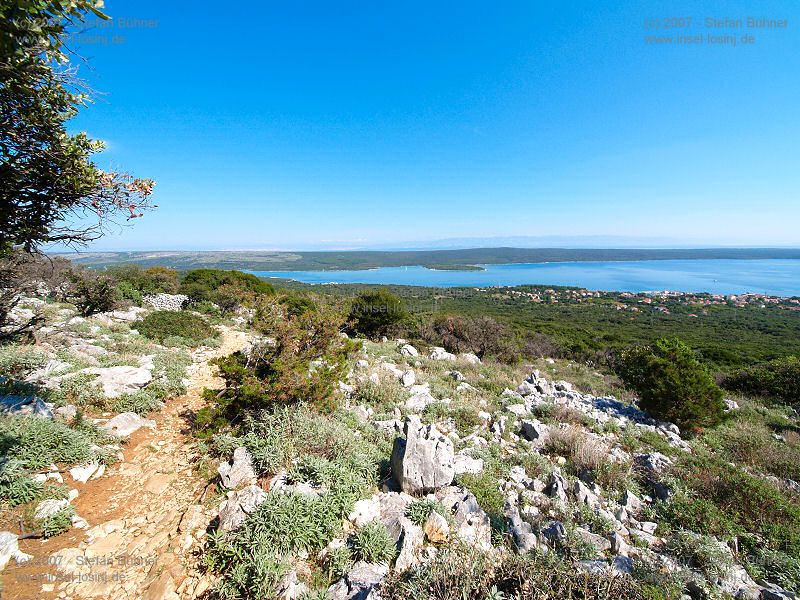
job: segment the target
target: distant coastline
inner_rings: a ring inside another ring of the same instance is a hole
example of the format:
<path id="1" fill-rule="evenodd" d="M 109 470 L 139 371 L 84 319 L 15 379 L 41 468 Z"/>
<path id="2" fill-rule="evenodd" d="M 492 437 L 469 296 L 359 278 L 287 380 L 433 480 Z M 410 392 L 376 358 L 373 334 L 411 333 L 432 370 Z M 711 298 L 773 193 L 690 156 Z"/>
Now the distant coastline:
<path id="1" fill-rule="evenodd" d="M 483 269 L 482 265 L 499 265 L 555 263 L 725 259 L 736 260 L 800 259 L 800 248 L 708 248 L 686 249 L 634 249 L 518 248 L 502 247 L 447 250 L 295 252 L 271 251 L 147 251 L 125 252 L 62 252 L 53 254 L 92 268 L 100 268 L 121 264 L 137 264 L 145 267 L 158 265 L 174 268 L 182 271 L 200 268 L 236 269 L 254 271 L 342 271 L 375 269 L 383 267 L 405 267 L 422 266 L 434 270 L 478 271 Z"/>

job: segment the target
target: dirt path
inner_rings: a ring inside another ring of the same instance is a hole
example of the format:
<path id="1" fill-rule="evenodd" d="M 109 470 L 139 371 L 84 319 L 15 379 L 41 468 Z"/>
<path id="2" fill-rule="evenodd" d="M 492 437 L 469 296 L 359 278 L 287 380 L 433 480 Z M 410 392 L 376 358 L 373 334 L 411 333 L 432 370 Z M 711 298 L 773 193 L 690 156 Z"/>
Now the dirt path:
<path id="1" fill-rule="evenodd" d="M 197 572 L 197 553 L 207 525 L 216 513 L 215 506 L 202 503 L 208 475 L 197 470 L 197 448 L 188 431 L 186 413 L 203 407 L 201 395 L 203 388 L 220 388 L 222 381 L 214 375 L 209 359 L 241 349 L 246 342 L 245 333 L 225 328 L 222 347 L 197 357 L 186 375 L 190 381 L 186 395 L 169 400 L 163 410 L 155 416 L 156 428 L 138 430 L 123 448 L 124 460 L 107 469 L 103 477 L 83 484 L 70 482 L 81 493 L 73 503 L 77 513 L 90 524 L 87 530 L 76 529 L 50 540 L 20 540 L 20 549 L 35 558 L 23 565 L 9 564 L 3 575 L 3 599 L 28 600 L 50 598 L 73 599 L 95 598 L 112 599 L 173 600 L 198 597 L 212 582 Z"/>

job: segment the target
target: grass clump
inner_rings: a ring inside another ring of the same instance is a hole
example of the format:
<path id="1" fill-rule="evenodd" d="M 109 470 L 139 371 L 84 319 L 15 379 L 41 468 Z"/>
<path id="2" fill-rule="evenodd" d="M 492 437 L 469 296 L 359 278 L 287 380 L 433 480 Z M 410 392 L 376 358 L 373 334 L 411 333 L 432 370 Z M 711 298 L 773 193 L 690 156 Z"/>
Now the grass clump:
<path id="1" fill-rule="evenodd" d="M 217 434 L 212 440 L 211 447 L 226 456 L 241 444 L 250 450 L 258 474 L 273 474 L 287 468 L 289 482 L 303 482 L 318 487 L 319 496 L 310 496 L 294 493 L 271 492 L 238 530 L 228 535 L 216 534 L 210 541 L 205 557 L 207 566 L 223 577 L 218 593 L 225 598 L 255 598 L 274 597 L 277 574 L 296 552 L 316 553 L 342 532 L 343 520 L 352 510 L 356 501 L 374 490 L 378 482 L 386 451 L 338 420 L 335 416 L 315 413 L 305 405 L 276 408 L 273 412 L 258 411 L 245 417 L 234 434 Z M 380 535 L 370 531 L 362 537 L 364 552 L 381 552 L 375 540 Z M 319 566 L 323 569 L 338 569 L 324 561 Z M 262 579 L 256 580 L 252 573 L 262 572 Z"/>
<path id="2" fill-rule="evenodd" d="M 0 455 L 16 459 L 27 469 L 38 469 L 53 463 L 60 463 L 70 465 L 84 462 L 95 457 L 92 447 L 109 441 L 109 437 L 91 423 L 79 420 L 70 425 L 58 420 L 24 416 L 0 416 Z"/>
<path id="3" fill-rule="evenodd" d="M 0 501 L 7 503 L 11 507 L 30 502 L 40 497 L 44 490 L 43 484 L 30 477 L 24 468 L 22 462 L 17 459 L 6 459 L 0 465 Z"/>
<path id="4" fill-rule="evenodd" d="M 326 553 L 323 563 L 324 571 L 328 578 L 328 582 L 336 581 L 343 577 L 353 564 L 353 555 L 350 549 L 346 546 L 341 546 L 332 549 Z"/>
<path id="5" fill-rule="evenodd" d="M 353 536 L 352 540 L 353 552 L 355 559 L 371 563 L 390 563 L 395 558 L 397 551 L 395 542 L 384 525 L 379 522 L 373 521 L 360 528 Z"/>
<path id="6" fill-rule="evenodd" d="M 432 512 L 436 512 L 444 516 L 449 515 L 449 513 L 439 501 L 427 498 L 413 500 L 406 509 L 406 516 L 415 524 L 419 526 L 423 526 Z"/>
<path id="7" fill-rule="evenodd" d="M 40 525 L 42 530 L 42 534 L 44 538 L 54 537 L 69 530 L 72 525 L 71 520 L 75 513 L 74 508 L 70 505 L 68 505 L 41 521 Z"/>
<path id="8" fill-rule="evenodd" d="M 33 346 L 29 345 L 23 345 L 11 344 L 0 346 L 0 375 L 12 378 L 21 378 L 41 367 L 47 362 L 48 358 L 45 353 Z"/>
<path id="9" fill-rule="evenodd" d="M 674 556 L 687 566 L 700 572 L 710 581 L 724 577 L 729 572 L 733 565 L 732 556 L 713 538 L 685 530 L 676 530 L 667 541 L 667 550 Z"/>
<path id="10" fill-rule="evenodd" d="M 800 559 L 791 557 L 782 552 L 764 547 L 758 544 L 758 540 L 753 540 L 753 550 L 746 558 L 744 565 L 749 574 L 753 579 L 770 581 L 791 592 L 796 594 L 800 593 Z"/>
<path id="11" fill-rule="evenodd" d="M 696 456 L 685 457 L 673 470 L 672 477 L 683 485 L 669 501 L 657 503 L 656 508 L 660 518 L 676 528 L 683 529 L 727 539 L 736 535 L 753 534 L 761 539 L 765 548 L 781 551 L 794 558 L 800 558 L 800 504 L 795 496 L 782 492 L 776 484 L 750 474 L 742 469 L 698 451 Z"/>
<path id="12" fill-rule="evenodd" d="M 179 337 L 190 342 L 194 346 L 200 345 L 204 339 L 218 336 L 216 330 L 198 315 L 190 312 L 166 311 L 154 311 L 145 316 L 137 325 L 137 329 L 143 336 L 160 343 L 164 342 L 167 338 Z"/>
<path id="13" fill-rule="evenodd" d="M 513 598 L 517 600 L 579 600 L 637 600 L 646 598 L 644 588 L 630 578 L 587 573 L 576 571 L 572 564 L 552 553 L 518 555 L 511 553 L 495 554 L 482 551 L 465 544 L 442 548 L 433 560 L 415 567 L 403 574 L 391 574 L 381 587 L 381 597 L 387 600 L 405 600 L 409 598 L 424 598 L 428 600 L 484 600 L 488 598 Z"/>

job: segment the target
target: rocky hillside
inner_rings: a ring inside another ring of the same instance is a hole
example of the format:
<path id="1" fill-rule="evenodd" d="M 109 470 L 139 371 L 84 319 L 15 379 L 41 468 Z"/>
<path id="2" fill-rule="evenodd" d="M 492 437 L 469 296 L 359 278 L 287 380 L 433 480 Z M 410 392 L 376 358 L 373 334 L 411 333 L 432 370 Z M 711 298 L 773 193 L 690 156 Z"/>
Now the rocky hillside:
<path id="1" fill-rule="evenodd" d="M 581 391 L 564 379 L 575 374 L 591 387 L 603 386 L 603 377 L 578 365 L 547 360 L 530 370 L 483 363 L 473 354 L 454 355 L 435 347 L 422 352 L 404 340 L 365 344 L 347 382 L 340 383 L 345 408 L 328 417 L 301 410 L 249 423 L 243 437 L 218 436 L 213 443 L 222 456 L 218 481 L 226 492 L 206 559 L 209 566 L 224 578 L 218 586 L 221 597 L 329 598 L 681 597 L 791 598 L 798 589 L 797 563 L 783 553 L 759 553 L 759 546 L 743 547 L 751 534 L 765 545 L 782 544 L 790 551 L 798 533 L 797 482 L 724 464 L 751 488 L 728 491 L 735 506 L 737 493 L 764 494 L 770 499 L 756 510 L 779 511 L 766 519 L 787 519 L 762 525 L 748 522 L 747 504 L 760 501 L 747 497 L 738 510 L 721 499 L 702 498 L 693 478 L 715 477 L 718 464 L 710 456 L 706 439 L 685 440 L 675 425 L 651 419 L 630 403 Z M 711 519 L 737 521 L 738 539 L 716 532 Z M 797 436 L 790 442 L 777 435 L 769 441 L 797 455 Z M 335 515 L 319 516 L 336 503 L 348 511 L 342 524 Z M 744 410 L 733 400 L 725 400 L 732 424 Z M 370 491 L 371 468 L 381 473 Z"/>
<path id="2" fill-rule="evenodd" d="M 12 598 L 278 598 L 287 599 L 424 598 L 794 598 L 800 589 L 800 436 L 796 413 L 789 407 L 770 407 L 744 397 L 725 399 L 726 420 L 716 427 L 689 432 L 649 417 L 614 377 L 579 363 L 550 359 L 508 364 L 400 339 L 376 342 L 335 333 L 318 345 L 318 357 L 301 368 L 291 358 L 312 355 L 325 324 L 308 320 L 290 329 L 266 326 L 260 311 L 240 310 L 235 318 L 208 317 L 180 309 L 186 298 L 164 295 L 146 306 L 79 317 L 72 306 L 27 297 L 16 309 L 20 321 L 40 313 L 46 321 L 31 342 L 0 346 L 2 376 L 0 564 L 4 567 L 4 594 Z M 325 382 L 325 373 L 336 374 L 333 391 L 313 402 L 278 402 L 264 390 L 305 390 L 307 380 Z M 230 396 L 250 401 L 248 410 L 221 411 Z M 219 362 L 223 380 L 215 377 L 210 359 L 237 353 L 235 362 Z M 340 353 L 324 350 L 335 340 Z"/>

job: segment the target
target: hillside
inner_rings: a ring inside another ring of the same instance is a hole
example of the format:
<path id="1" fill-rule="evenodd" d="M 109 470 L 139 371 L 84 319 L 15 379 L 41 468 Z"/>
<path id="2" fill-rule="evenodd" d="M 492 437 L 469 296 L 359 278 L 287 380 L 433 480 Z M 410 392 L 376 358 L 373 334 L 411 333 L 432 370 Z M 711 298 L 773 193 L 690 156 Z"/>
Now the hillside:
<path id="1" fill-rule="evenodd" d="M 670 359 L 670 384 L 655 383 L 669 401 L 661 408 L 620 381 L 625 372 L 568 358 L 529 355 L 511 339 L 515 334 L 487 318 L 447 322 L 447 329 L 405 329 L 414 339 L 376 335 L 403 307 L 389 295 L 361 296 L 361 301 L 270 289 L 253 277 L 208 272 L 183 278 L 196 298 L 210 294 L 222 304 L 163 291 L 104 311 L 87 311 L 79 291 L 49 291 L 43 281 L 13 309 L 12 322 L 42 316 L 30 337 L 0 346 L 1 403 L 0 548 L 5 598 L 170 598 L 319 600 L 364 598 L 449 600 L 550 599 L 793 598 L 800 589 L 800 429 L 789 370 L 782 398 L 720 391 L 694 353 Z M 175 289 L 178 283 L 168 271 L 115 271 L 117 290 Z M 710 403 L 676 415 L 681 428 L 657 412 L 698 400 L 701 388 L 711 390 Z"/>

